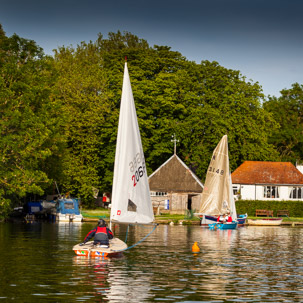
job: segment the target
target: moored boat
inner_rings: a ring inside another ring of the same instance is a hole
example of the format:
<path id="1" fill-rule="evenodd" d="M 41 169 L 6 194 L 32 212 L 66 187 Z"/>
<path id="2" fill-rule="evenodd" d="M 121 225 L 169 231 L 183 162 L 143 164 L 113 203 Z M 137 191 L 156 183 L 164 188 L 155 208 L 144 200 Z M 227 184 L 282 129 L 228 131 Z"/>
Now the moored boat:
<path id="1" fill-rule="evenodd" d="M 52 202 L 55 204 L 55 207 L 48 208 L 49 214 L 54 217 L 55 221 L 62 222 L 81 222 L 83 221 L 83 217 L 81 213 L 80 214 L 79 203 L 79 199 L 75 198 L 59 198 L 56 202 Z"/>
<path id="2" fill-rule="evenodd" d="M 248 216 L 247 214 L 244 215 L 240 214 L 242 215 L 238 215 L 237 220 L 238 224 L 238 228 L 240 226 L 244 226 L 246 222 L 246 220 Z"/>
<path id="3" fill-rule="evenodd" d="M 248 225 L 257 226 L 277 226 L 281 225 L 283 218 L 263 218 L 261 219 L 248 219 Z"/>

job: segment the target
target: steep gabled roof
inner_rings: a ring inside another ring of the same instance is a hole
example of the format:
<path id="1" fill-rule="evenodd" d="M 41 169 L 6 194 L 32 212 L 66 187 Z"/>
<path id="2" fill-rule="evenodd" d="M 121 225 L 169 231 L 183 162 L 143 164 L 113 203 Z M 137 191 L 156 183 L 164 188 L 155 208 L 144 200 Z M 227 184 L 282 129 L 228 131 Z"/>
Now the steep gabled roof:
<path id="1" fill-rule="evenodd" d="M 152 191 L 171 192 L 169 191 L 178 192 L 202 192 L 203 185 L 196 175 L 189 169 L 186 165 L 177 155 L 173 155 L 152 174 L 149 177 L 149 182 L 150 190 Z"/>
<path id="2" fill-rule="evenodd" d="M 292 163 L 288 162 L 274 162 L 252 161 L 246 161 L 238 167 L 232 174 L 232 180 L 233 184 L 283 184 L 288 185 L 290 184 L 295 185 L 303 184 L 303 175 Z"/>

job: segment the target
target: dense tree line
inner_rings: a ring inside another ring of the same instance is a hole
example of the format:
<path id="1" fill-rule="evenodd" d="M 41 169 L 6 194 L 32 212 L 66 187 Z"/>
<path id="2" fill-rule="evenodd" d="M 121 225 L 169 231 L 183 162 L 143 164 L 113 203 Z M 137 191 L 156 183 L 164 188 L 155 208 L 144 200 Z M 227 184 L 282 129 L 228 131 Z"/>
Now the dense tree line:
<path id="1" fill-rule="evenodd" d="M 123 75 L 124 57 L 127 59 L 148 171 L 149 175 L 173 154 L 172 134 L 176 134 L 178 140 L 177 153 L 203 180 L 213 149 L 224 134 L 228 134 L 231 165 L 232 171 L 245 160 L 281 160 L 294 162 L 303 158 L 302 140 L 302 108 L 303 86 L 296 84 L 289 90 L 283 90 L 281 98 L 271 97 L 265 101 L 260 84 L 247 81 L 239 71 L 224 68 L 216 62 L 203 61 L 196 63 L 188 60 L 178 52 L 172 51 L 167 45 L 150 47 L 147 41 L 129 33 L 109 33 L 107 40 L 100 34 L 95 42 L 83 42 L 76 47 L 61 47 L 56 50 L 53 57 L 44 55 L 42 49 L 33 41 L 14 35 L 8 38 L 0 25 L 0 215 L 4 215 L 20 198 L 32 193 L 40 195 L 52 192 L 52 184 L 56 181 L 61 191 L 68 191 L 74 196 L 81 197 L 83 205 L 93 207 L 92 188 L 97 188 L 102 192 L 111 190 L 117 129 Z"/>

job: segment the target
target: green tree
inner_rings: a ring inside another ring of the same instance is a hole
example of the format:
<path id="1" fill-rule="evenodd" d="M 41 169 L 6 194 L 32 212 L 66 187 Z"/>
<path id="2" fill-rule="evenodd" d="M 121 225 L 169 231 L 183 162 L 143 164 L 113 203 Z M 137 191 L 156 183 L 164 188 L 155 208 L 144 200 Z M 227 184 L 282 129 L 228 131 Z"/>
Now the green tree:
<path id="1" fill-rule="evenodd" d="M 256 83 L 247 82 L 245 77 L 242 76 L 239 71 L 224 68 L 216 62 L 202 61 L 199 65 L 192 69 L 193 89 L 195 93 L 189 107 L 189 114 L 186 120 L 184 129 L 188 129 L 185 137 L 187 148 L 191 155 L 192 161 L 198 169 L 198 175 L 201 175 L 206 170 L 212 153 L 214 148 L 224 134 L 228 134 L 231 171 L 233 170 L 246 160 L 278 160 L 278 154 L 273 145 L 269 144 L 268 139 L 268 129 L 272 129 L 276 127 L 275 122 L 270 115 L 263 110 L 260 102 L 263 98 L 261 87 Z"/>
<path id="2" fill-rule="evenodd" d="M 292 163 L 296 163 L 296 161 L 303 161 L 303 85 L 294 82 L 291 89 L 285 89 L 281 91 L 281 95 L 279 98 L 275 97 L 270 97 L 268 101 L 264 102 L 264 109 L 272 115 L 279 125 L 279 128 L 270 132 L 270 142 L 275 145 L 280 154 L 283 161 L 291 161 Z"/>
<path id="3" fill-rule="evenodd" d="M 112 105 L 108 101 L 108 97 L 111 93 L 105 90 L 105 81 L 103 71 L 103 61 L 97 46 L 97 45 L 91 42 L 87 44 L 83 42 L 75 49 L 62 47 L 57 50 L 55 54 L 56 68 L 60 76 L 56 85 L 56 89 L 58 93 L 57 98 L 62 103 L 64 114 L 64 129 L 67 146 L 63 160 L 63 177 L 59 182 L 60 186 L 63 190 L 68 191 L 73 195 L 81 198 L 83 204 L 89 207 L 93 206 L 94 201 L 92 188 L 104 189 L 102 178 L 104 170 L 104 160 L 100 154 L 108 142 L 104 139 L 103 131 L 105 118 L 111 114 Z"/>
<path id="4" fill-rule="evenodd" d="M 115 93 L 113 103 L 119 107 L 123 66 L 123 58 L 127 56 L 130 75 L 136 106 L 139 124 L 149 173 L 159 167 L 173 153 L 173 144 L 170 138 L 175 132 L 179 140 L 178 153 L 188 165 L 195 169 L 199 176 L 203 176 L 208 164 L 213 149 L 223 135 L 228 133 L 230 149 L 232 170 L 246 160 L 275 160 L 279 158 L 274 146 L 268 142 L 269 130 L 274 130 L 277 126 L 271 115 L 264 111 L 261 105 L 263 98 L 262 90 L 258 83 L 250 83 L 237 71 L 224 68 L 216 62 L 202 61 L 200 65 L 187 60 L 178 52 L 171 51 L 170 47 L 164 46 L 149 47 L 144 41 L 137 38 L 129 39 L 137 42 L 128 45 L 127 41 L 131 34 L 127 33 L 128 39 L 119 32 L 115 34 L 111 33 L 106 41 L 100 35 L 98 43 L 104 59 L 104 70 L 109 80 L 107 88 Z"/>
<path id="5" fill-rule="evenodd" d="M 17 198 L 23 197 L 28 193 L 43 194 L 44 190 L 49 184 L 50 180 L 49 176 L 55 171 L 48 171 L 49 167 L 48 160 L 52 157 L 59 154 L 60 140 L 60 122 L 57 118 L 58 106 L 51 100 L 52 89 L 56 76 L 53 72 L 53 62 L 52 58 L 44 56 L 42 49 L 37 46 L 34 41 L 21 38 L 15 34 L 9 38 L 5 36 L 4 30 L 0 26 L 0 162 L 0 215 L 4 215 L 11 206 L 11 202 Z"/>
<path id="6" fill-rule="evenodd" d="M 147 42 L 128 32 L 109 33 L 107 40 L 100 33 L 96 42 L 82 43 L 76 47 L 59 47 L 53 58 L 44 56 L 42 51 L 33 41 L 14 36 L 8 39 L 0 27 L 0 107 L 1 121 L 0 158 L 4 165 L 0 170 L 0 198 L 10 199 L 13 195 L 20 197 L 32 192 L 41 194 L 54 178 L 61 189 L 81 198 L 84 206 L 93 207 L 93 186 L 101 191 L 111 191 L 115 150 L 125 56 L 127 59 L 148 172 L 150 174 L 173 154 L 172 134 L 176 134 L 179 141 L 177 153 L 202 179 L 207 168 L 212 151 L 223 135 L 228 134 L 232 170 L 246 160 L 278 160 L 278 153 L 267 137 L 278 127 L 272 114 L 262 108 L 263 93 L 259 84 L 250 82 L 237 71 L 224 68 L 216 62 L 203 61 L 199 64 L 189 61 L 178 52 L 173 51 L 167 46 L 149 46 Z"/>

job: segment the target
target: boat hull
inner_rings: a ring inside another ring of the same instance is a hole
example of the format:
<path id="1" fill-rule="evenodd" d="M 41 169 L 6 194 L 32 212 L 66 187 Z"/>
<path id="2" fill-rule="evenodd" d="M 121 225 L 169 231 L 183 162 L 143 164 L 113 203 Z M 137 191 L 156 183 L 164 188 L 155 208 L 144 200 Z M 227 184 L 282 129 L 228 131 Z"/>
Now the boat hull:
<path id="1" fill-rule="evenodd" d="M 283 219 L 281 218 L 268 218 L 264 219 L 248 219 L 248 225 L 257 226 L 277 226 L 281 225 Z"/>
<path id="2" fill-rule="evenodd" d="M 99 247 L 95 245 L 93 245 L 93 241 L 88 241 L 85 245 L 81 246 L 78 244 L 73 247 L 74 252 L 79 256 L 96 257 L 108 257 L 116 255 L 127 249 L 127 244 L 118 238 L 114 238 L 110 240 L 109 241 L 109 247 L 107 248 Z"/>
<path id="3" fill-rule="evenodd" d="M 200 217 L 200 225 L 206 227 L 210 226 L 208 225 L 211 224 L 216 223 L 217 221 L 217 217 L 209 215 L 203 215 L 201 216 Z"/>
<path id="4" fill-rule="evenodd" d="M 247 216 L 247 214 L 243 215 L 240 215 L 237 217 L 238 227 L 240 226 L 244 226 L 246 222 Z"/>
<path id="5" fill-rule="evenodd" d="M 223 230 L 227 230 L 236 229 L 238 224 L 237 222 L 234 222 L 230 223 L 215 223 L 209 224 L 209 229 L 212 230 L 216 230 L 218 229 Z"/>
<path id="6" fill-rule="evenodd" d="M 215 216 L 207 215 L 203 215 L 205 216 L 200 216 L 201 222 L 200 220 L 200 225 L 206 227 L 210 226 L 209 225 L 217 222 L 217 217 Z M 238 216 L 237 221 L 238 225 L 237 223 L 238 228 L 240 226 L 244 226 L 246 222 L 247 216 L 248 215 L 240 215 L 241 216 Z"/>
<path id="7" fill-rule="evenodd" d="M 82 222 L 83 220 L 83 216 L 81 214 L 77 215 L 73 214 L 67 214 L 55 213 L 56 221 L 59 222 Z"/>

